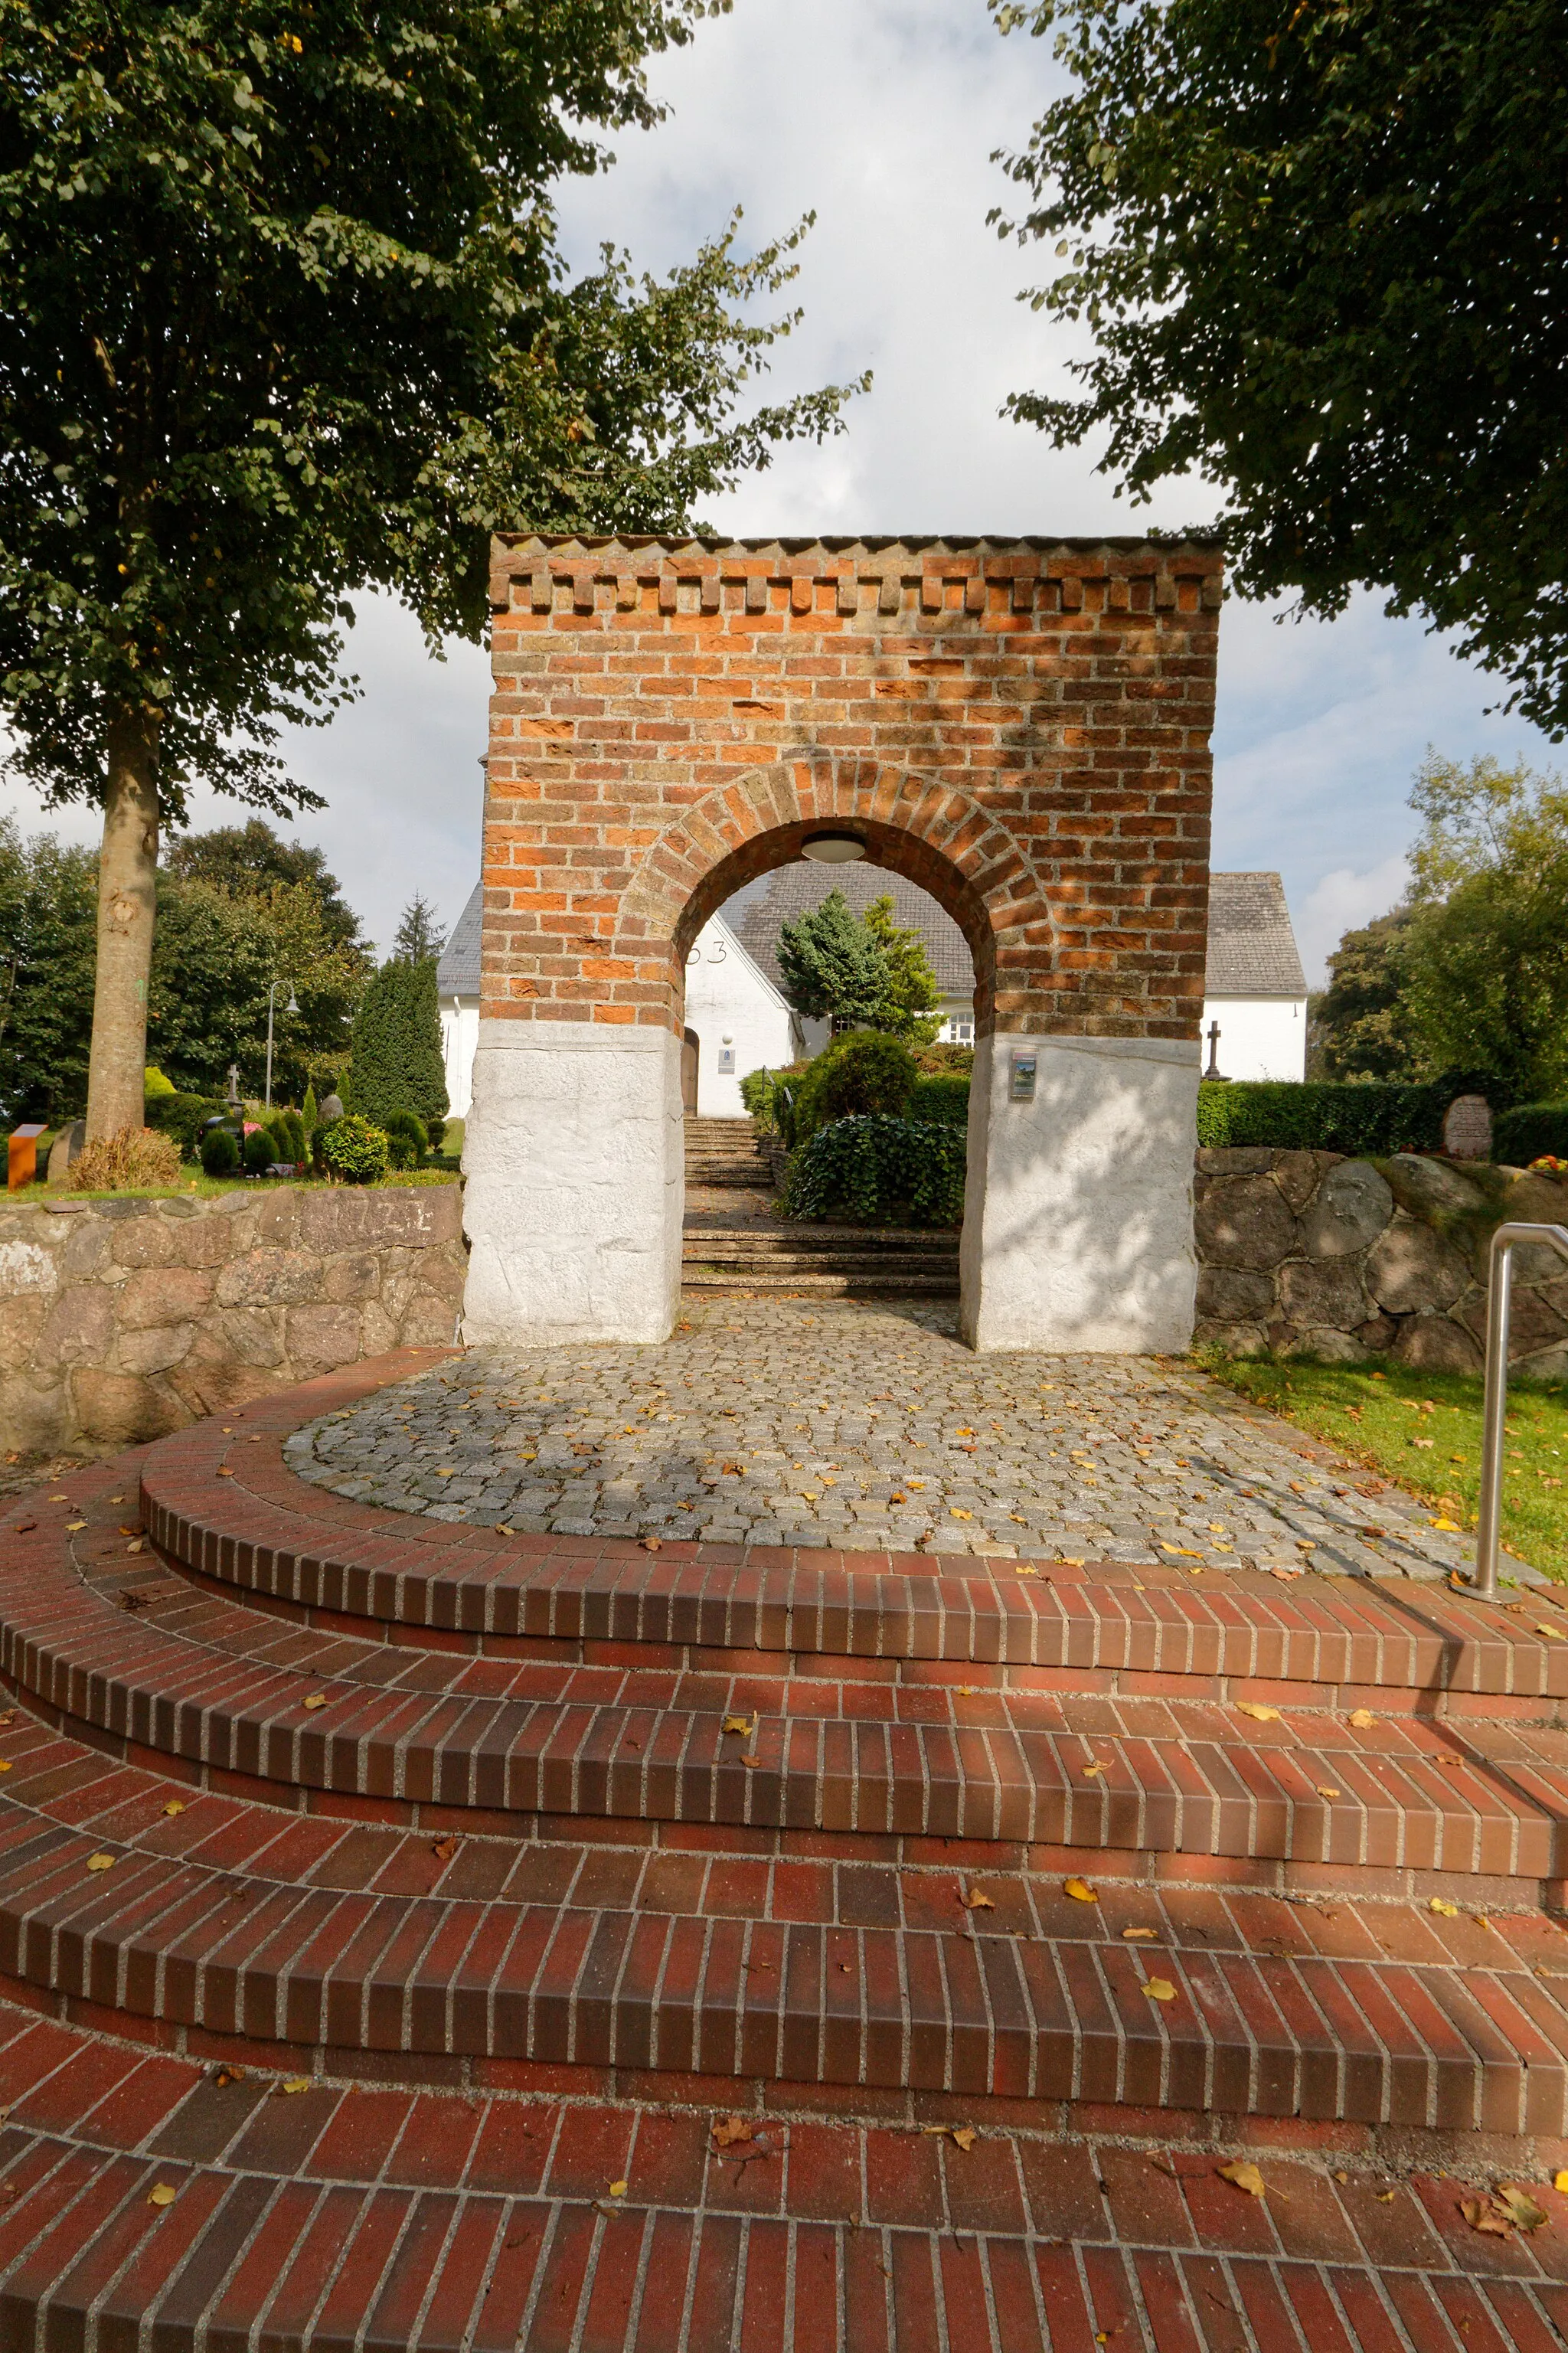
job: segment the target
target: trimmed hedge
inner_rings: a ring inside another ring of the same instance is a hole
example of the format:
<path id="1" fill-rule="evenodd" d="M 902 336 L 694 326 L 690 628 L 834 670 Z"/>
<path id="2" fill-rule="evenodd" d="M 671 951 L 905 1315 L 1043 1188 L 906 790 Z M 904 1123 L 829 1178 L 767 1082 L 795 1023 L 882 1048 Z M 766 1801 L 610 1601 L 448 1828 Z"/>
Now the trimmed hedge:
<path id="1" fill-rule="evenodd" d="M 942 1122 L 870 1114 L 840 1118 L 819 1129 L 792 1158 L 783 1202 L 784 1215 L 801 1219 L 840 1218 L 868 1225 L 955 1226 L 963 1217 L 966 1149 L 963 1130 Z"/>
<path id="2" fill-rule="evenodd" d="M 1197 1117 L 1198 1144 L 1210 1148 L 1249 1146 L 1325 1150 L 1350 1155 L 1386 1156 L 1398 1152 L 1440 1149 L 1443 1116 L 1456 1091 L 1444 1082 L 1424 1085 L 1240 1081 L 1200 1083 Z"/>
<path id="3" fill-rule="evenodd" d="M 907 1105 L 907 1117 L 963 1129 L 967 1126 L 970 1094 L 970 1079 L 966 1076 L 952 1074 L 925 1076 L 917 1081 Z"/>
<path id="4" fill-rule="evenodd" d="M 817 1130 L 848 1117 L 873 1115 L 902 1116 L 918 1079 L 914 1060 L 907 1045 L 885 1033 L 862 1029 L 839 1035 L 810 1064 L 794 1090 L 793 1111 L 780 1129 L 791 1147 L 805 1144 Z"/>
<path id="5" fill-rule="evenodd" d="M 199 1134 L 205 1122 L 214 1116 L 223 1114 L 230 1108 L 220 1099 L 212 1099 L 195 1093 L 172 1092 L 147 1096 L 144 1103 L 144 1124 L 151 1128 L 172 1136 L 186 1159 L 198 1156 Z"/>
<path id="6" fill-rule="evenodd" d="M 1493 1131 L 1493 1160 L 1512 1166 L 1528 1166 L 1533 1160 L 1547 1155 L 1568 1158 L 1568 1104 L 1536 1103 L 1517 1106 L 1495 1118 Z"/>

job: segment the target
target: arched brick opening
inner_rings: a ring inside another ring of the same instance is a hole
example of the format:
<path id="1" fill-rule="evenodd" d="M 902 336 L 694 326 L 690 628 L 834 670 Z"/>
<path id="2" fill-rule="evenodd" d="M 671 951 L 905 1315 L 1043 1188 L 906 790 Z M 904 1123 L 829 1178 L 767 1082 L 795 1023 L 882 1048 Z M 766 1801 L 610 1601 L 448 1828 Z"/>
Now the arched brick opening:
<path id="1" fill-rule="evenodd" d="M 1219 550 L 1208 542 L 556 540 L 521 534 L 496 541 L 491 569 L 495 679 L 487 783 L 480 1036 L 468 1135 L 468 1333 L 473 1338 L 661 1338 L 678 1308 L 681 1200 L 679 1060 L 686 952 L 706 918 L 744 881 L 795 856 L 811 829 L 847 825 L 877 860 L 931 889 L 970 938 L 980 986 L 965 1221 L 963 1326 L 976 1346 L 1175 1348 L 1190 1337 L 1194 1281 L 1190 1182 L 1204 965 Z"/>
<path id="2" fill-rule="evenodd" d="M 999 951 L 1014 958 L 1013 978 L 1020 997 L 1027 990 L 1028 965 L 1050 952 L 1040 941 L 1042 897 L 1037 879 L 1018 845 L 972 805 L 933 794 L 921 779 L 862 762 L 777 763 L 745 778 L 742 793 L 715 794 L 675 824 L 641 862 L 623 902 L 623 932 L 646 925 L 649 943 L 668 937 L 672 984 L 679 1003 L 689 951 L 708 921 L 744 885 L 799 858 L 808 836 L 827 827 L 841 827 L 862 839 L 869 862 L 905 876 L 931 893 L 959 924 L 973 955 L 983 1029 L 990 1030 Z"/>

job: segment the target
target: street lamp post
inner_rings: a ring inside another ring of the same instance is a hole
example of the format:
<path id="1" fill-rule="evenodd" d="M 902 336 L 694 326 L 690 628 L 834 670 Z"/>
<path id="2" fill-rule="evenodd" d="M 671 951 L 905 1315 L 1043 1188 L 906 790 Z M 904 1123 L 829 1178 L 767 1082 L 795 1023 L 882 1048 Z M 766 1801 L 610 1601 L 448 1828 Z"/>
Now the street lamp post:
<path id="1" fill-rule="evenodd" d="M 271 1103 L 274 1029 L 274 1007 L 277 987 L 282 984 L 275 982 L 269 987 L 266 1071 L 265 1106 L 269 1112 Z M 300 1008 L 291 987 L 286 1009 L 287 1014 L 298 1014 Z"/>

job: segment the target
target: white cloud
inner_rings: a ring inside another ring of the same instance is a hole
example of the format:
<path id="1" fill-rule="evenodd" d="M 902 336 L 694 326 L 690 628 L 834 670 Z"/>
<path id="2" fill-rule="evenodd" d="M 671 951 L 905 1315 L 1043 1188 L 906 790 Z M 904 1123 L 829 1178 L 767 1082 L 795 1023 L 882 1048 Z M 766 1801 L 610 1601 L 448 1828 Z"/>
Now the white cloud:
<path id="1" fill-rule="evenodd" d="M 1346 930 L 1356 928 L 1390 910 L 1403 896 L 1409 876 L 1408 861 L 1401 852 L 1362 872 L 1344 866 L 1323 875 L 1302 902 L 1296 917 L 1295 928 L 1310 986 L 1321 987 L 1325 978 L 1325 961 Z"/>
<path id="2" fill-rule="evenodd" d="M 745 235 L 759 239 L 816 208 L 795 290 L 807 315 L 762 386 L 765 396 L 875 369 L 875 390 L 852 406 L 849 431 L 822 450 L 799 445 L 711 509 L 716 527 L 739 532 L 1126 532 L 1203 519 L 1215 502 L 1201 484 L 1171 485 L 1151 508 L 1129 509 L 1093 470 L 1093 451 L 1060 452 L 997 413 L 1009 389 L 1067 383 L 1066 364 L 1082 344 L 1014 299 L 1047 266 L 1044 251 L 998 240 L 984 215 L 1015 194 L 989 156 L 1023 140 L 1058 76 L 1047 41 L 999 38 L 980 0 L 738 0 L 732 16 L 705 26 L 689 48 L 655 61 L 652 81 L 672 113 L 657 132 L 621 138 L 616 170 L 562 192 L 568 249 L 583 264 L 606 237 L 662 272 L 745 204 Z M 1550 757 L 1535 731 L 1485 715 L 1496 691 L 1411 622 L 1391 622 L 1365 597 L 1339 623 L 1278 627 L 1259 608 L 1231 604 L 1222 620 L 1214 857 L 1217 865 L 1279 867 L 1300 922 L 1329 876 L 1381 873 L 1409 839 L 1408 780 L 1428 741 L 1451 753 Z M 412 623 L 384 600 L 366 600 L 352 652 L 369 697 L 325 730 L 292 738 L 288 755 L 331 805 L 298 829 L 322 845 L 374 935 L 384 942 L 416 884 L 453 920 L 476 873 L 488 672 L 479 651 L 459 647 L 445 667 L 427 662 Z M 97 833 L 85 813 L 58 822 L 77 839 Z M 209 799 L 201 821 L 233 814 Z M 37 807 L 14 796 L 26 823 Z"/>

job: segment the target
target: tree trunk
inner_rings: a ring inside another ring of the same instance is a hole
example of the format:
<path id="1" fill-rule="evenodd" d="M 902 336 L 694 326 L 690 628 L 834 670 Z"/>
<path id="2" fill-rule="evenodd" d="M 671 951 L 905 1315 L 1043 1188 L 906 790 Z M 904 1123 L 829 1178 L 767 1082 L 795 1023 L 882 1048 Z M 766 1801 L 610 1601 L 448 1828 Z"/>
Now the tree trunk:
<path id="1" fill-rule="evenodd" d="M 96 974 L 86 1129 L 89 1143 L 143 1124 L 147 998 L 155 914 L 155 880 L 159 841 L 156 713 L 144 708 L 116 714 L 108 731 L 108 780 L 99 882 Z"/>

